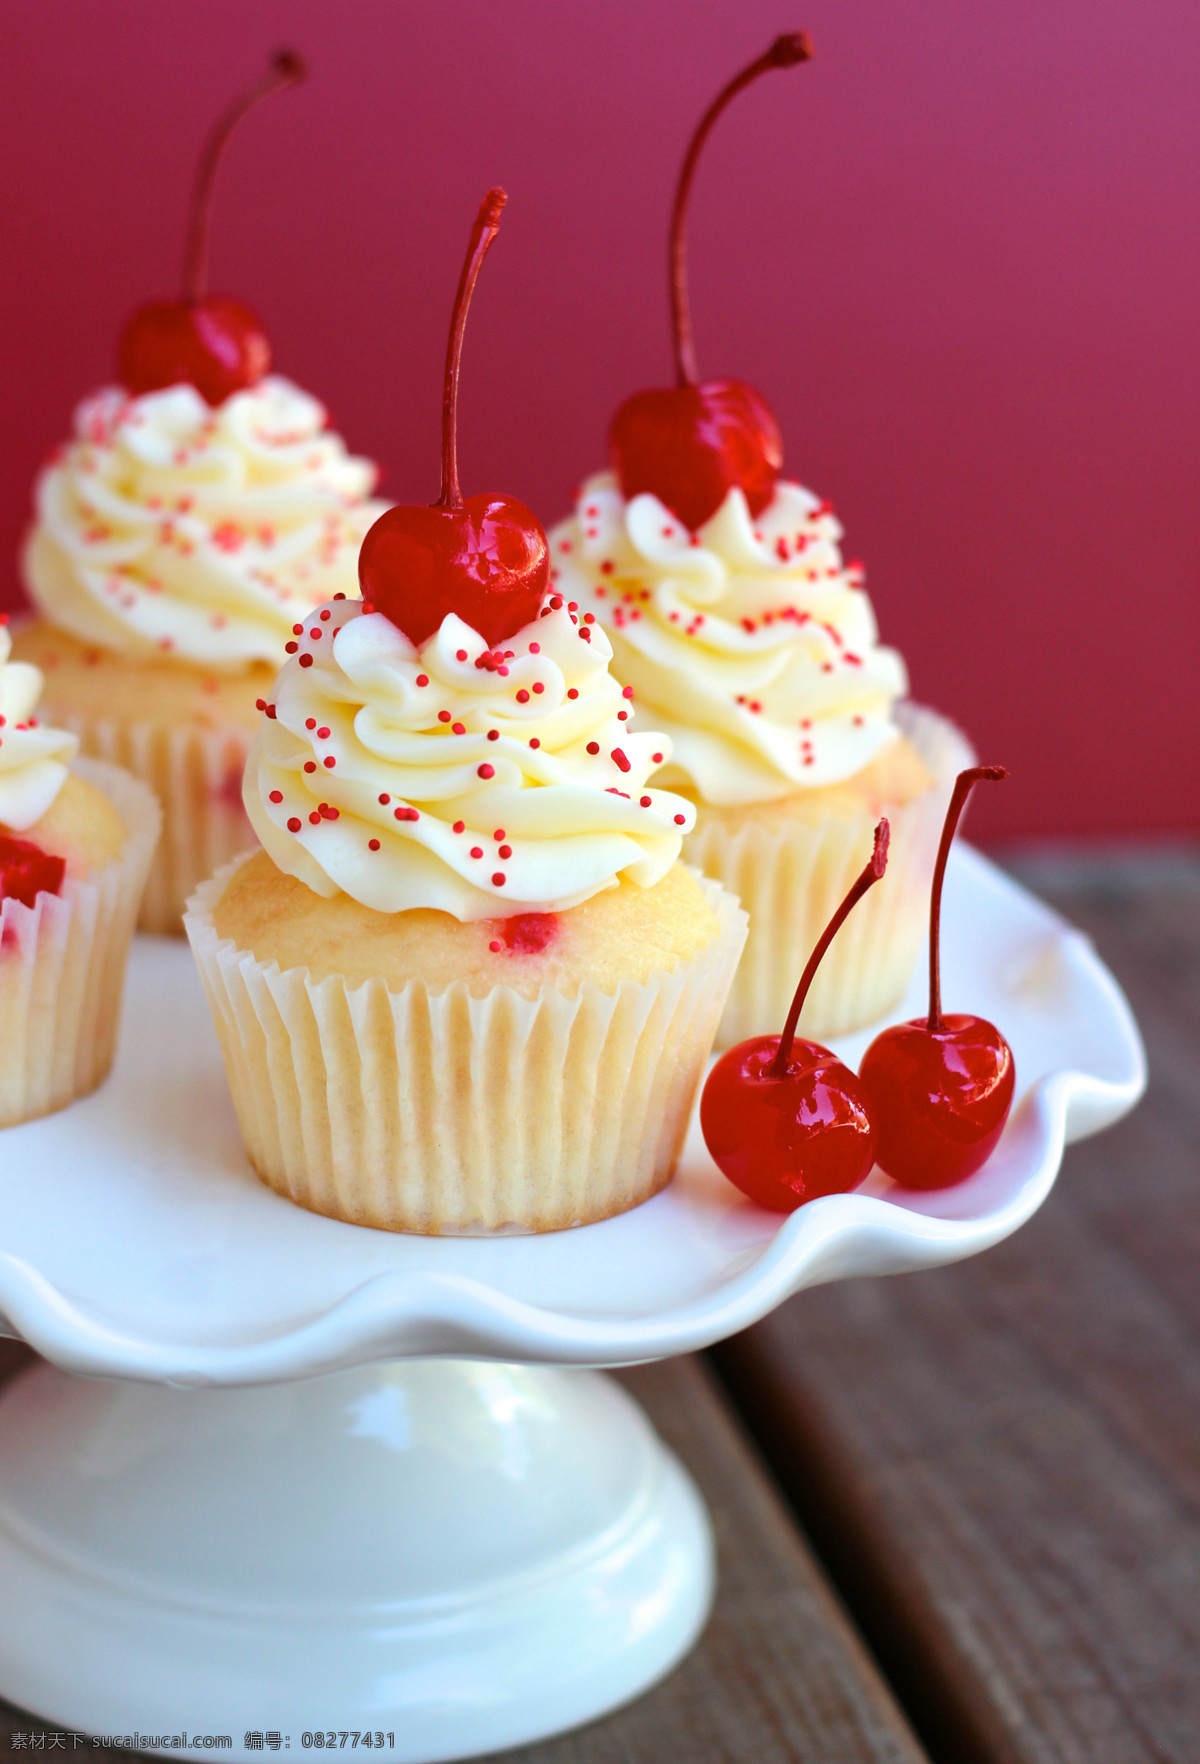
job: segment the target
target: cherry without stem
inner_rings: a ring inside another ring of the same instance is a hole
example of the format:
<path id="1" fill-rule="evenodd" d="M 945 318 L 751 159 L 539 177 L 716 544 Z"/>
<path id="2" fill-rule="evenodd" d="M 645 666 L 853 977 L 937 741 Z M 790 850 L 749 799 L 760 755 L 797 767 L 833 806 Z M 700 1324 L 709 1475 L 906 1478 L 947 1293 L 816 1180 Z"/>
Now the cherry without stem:
<path id="1" fill-rule="evenodd" d="M 187 234 L 183 294 L 179 301 L 153 301 L 136 310 L 125 326 L 118 349 L 121 384 L 137 396 L 181 383 L 192 384 L 214 408 L 235 392 L 254 385 L 270 370 L 271 350 L 265 330 L 254 312 L 239 300 L 207 293 L 208 243 L 215 176 L 229 138 L 241 119 L 265 97 L 301 82 L 307 74 L 303 59 L 289 49 L 275 53 L 264 76 L 230 105 L 216 123 L 202 150 L 194 183 Z"/>
<path id="2" fill-rule="evenodd" d="M 534 514 L 515 498 L 493 493 L 463 499 L 459 483 L 457 460 L 457 409 L 462 345 L 467 313 L 482 263 L 496 235 L 507 198 L 503 189 L 492 189 L 485 198 L 475 221 L 454 305 L 444 373 L 441 495 L 432 507 L 397 506 L 384 513 L 368 531 L 359 554 L 359 578 L 364 602 L 391 619 L 417 647 L 438 630 L 445 616 L 455 612 L 493 648 L 537 617 L 549 577 L 549 551 L 545 532 Z"/>
<path id="3" fill-rule="evenodd" d="M 40 893 L 58 894 L 66 872 L 63 857 L 50 855 L 34 842 L 4 832 L 0 837 L 0 899 L 13 898 L 31 908 Z"/>
<path id="4" fill-rule="evenodd" d="M 810 1199 L 854 1189 L 866 1178 L 875 1160 L 875 1134 L 866 1091 L 859 1077 L 823 1045 L 795 1037 L 796 1026 L 814 975 L 835 934 L 858 901 L 886 872 L 889 825 L 885 818 L 876 828 L 873 854 L 818 940 L 801 978 L 782 1035 L 748 1039 L 726 1052 L 710 1073 L 701 1097 L 701 1126 L 708 1149 L 723 1173 L 755 1202 L 771 1210 L 791 1212 Z"/>
<path id="5" fill-rule="evenodd" d="M 736 95 L 772 68 L 790 67 L 812 58 L 812 43 L 804 32 L 779 36 L 770 48 L 727 84 L 706 111 L 691 140 L 679 178 L 670 226 L 669 281 L 677 378 L 676 387 L 641 392 L 628 399 L 617 412 L 610 431 L 610 453 L 625 497 L 652 492 L 692 531 L 711 518 L 734 486 L 741 488 L 755 517 L 769 504 L 782 464 L 782 436 L 767 401 L 745 383 L 729 379 L 700 382 L 694 349 L 687 281 L 686 225 L 690 193 L 700 152 L 715 122 Z"/>
<path id="6" fill-rule="evenodd" d="M 939 1189 L 959 1183 L 982 1166 L 998 1141 L 1011 1107 L 1015 1081 L 1012 1051 L 997 1028 L 985 1019 L 971 1015 L 942 1013 L 940 986 L 940 910 L 946 864 L 958 821 L 976 782 L 1002 780 L 1009 774 L 1001 767 L 975 767 L 958 775 L 942 832 L 931 892 L 930 937 L 930 1003 L 927 1017 L 896 1025 L 878 1035 L 865 1053 L 859 1072 L 870 1098 L 877 1131 L 877 1162 L 898 1184 L 913 1189 Z"/>

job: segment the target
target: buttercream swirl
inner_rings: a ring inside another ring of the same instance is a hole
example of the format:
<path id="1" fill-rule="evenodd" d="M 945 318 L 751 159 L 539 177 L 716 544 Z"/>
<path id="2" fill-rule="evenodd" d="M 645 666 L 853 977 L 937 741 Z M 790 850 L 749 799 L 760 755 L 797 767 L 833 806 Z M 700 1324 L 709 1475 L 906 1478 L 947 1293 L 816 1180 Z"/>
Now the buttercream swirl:
<path id="1" fill-rule="evenodd" d="M 40 474 L 36 489 L 36 518 L 25 549 L 25 576 L 31 596 L 46 619 L 85 642 L 131 657 L 170 656 L 218 671 L 241 671 L 256 661 L 281 666 L 293 623 L 337 592 L 356 594 L 358 545 L 384 505 L 368 500 L 378 474 L 370 461 L 350 456 L 320 403 L 281 377 L 270 376 L 213 408 L 188 384 L 134 398 L 118 388 L 106 388 L 83 402 L 75 412 L 74 437 Z"/>
<path id="2" fill-rule="evenodd" d="M 284 668 L 248 759 L 244 802 L 256 832 L 276 865 L 328 899 L 340 890 L 376 911 L 437 908 L 463 921 L 569 909 L 624 878 L 647 888 L 673 865 L 696 812 L 685 800 L 663 789 L 647 790 L 644 780 L 669 758 L 669 743 L 657 733 L 629 731 L 630 698 L 610 673 L 611 648 L 599 626 L 584 619 L 555 593 L 544 603 L 539 617 L 495 650 L 453 613 L 418 650 L 382 613 L 363 614 L 360 603 L 336 601 L 308 619 L 295 656 Z"/>
<path id="3" fill-rule="evenodd" d="M 44 681 L 40 670 L 29 663 L 10 660 L 11 640 L 8 630 L 0 624 L 0 825 L 21 834 L 34 827 L 50 809 L 68 774 L 68 769 L 79 748 L 73 734 L 40 725 L 34 715 Z"/>
<path id="4" fill-rule="evenodd" d="M 842 530 L 829 505 L 795 482 L 779 481 L 770 504 L 755 521 L 736 487 L 708 523 L 692 535 L 653 494 L 625 500 L 612 473 L 588 479 L 579 494 L 574 514 L 550 533 L 554 584 L 601 620 L 613 643 L 615 674 L 636 689 L 638 713 L 670 736 L 675 751 L 663 782 L 686 785 L 711 804 L 737 804 L 774 799 L 799 789 L 836 783 L 857 773 L 898 735 L 891 708 L 908 688 L 903 660 L 881 644 L 859 564 L 844 565 L 839 547 Z"/>

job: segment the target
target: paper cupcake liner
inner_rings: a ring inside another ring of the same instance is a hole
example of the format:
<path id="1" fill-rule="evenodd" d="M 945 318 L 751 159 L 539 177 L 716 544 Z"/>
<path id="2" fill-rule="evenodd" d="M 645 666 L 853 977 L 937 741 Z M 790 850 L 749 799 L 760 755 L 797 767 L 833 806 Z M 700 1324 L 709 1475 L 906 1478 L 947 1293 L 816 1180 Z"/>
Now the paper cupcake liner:
<path id="1" fill-rule="evenodd" d="M 354 1223 L 423 1234 L 549 1231 L 602 1219 L 637 1205 L 668 1183 L 674 1171 L 716 1026 L 744 942 L 746 921 L 735 900 L 713 883 L 700 881 L 720 925 L 712 942 L 690 960 L 641 984 L 625 980 L 611 996 L 588 984 L 573 998 L 547 987 L 531 1000 L 503 985 L 476 999 L 461 981 L 436 994 L 417 980 L 392 993 L 381 978 L 350 989 L 338 975 L 314 983 L 307 970 L 262 963 L 216 932 L 212 913 L 237 864 L 199 888 L 184 921 L 208 996 L 245 1144 L 256 1171 L 271 1188 L 308 1209 Z"/>
<path id="2" fill-rule="evenodd" d="M 32 908 L 10 897 L 0 904 L 0 1128 L 49 1113 L 96 1088 L 109 1071 L 115 1050 L 128 951 L 142 891 L 159 833 L 161 813 L 156 797 L 140 782 L 112 765 L 80 758 L 71 769 L 104 791 L 117 810 L 128 832 L 121 856 L 88 881 L 65 881 L 60 895 L 39 894 Z"/>
<path id="3" fill-rule="evenodd" d="M 751 1036 L 779 1033 L 805 964 L 820 933 L 870 855 L 876 816 L 864 805 L 860 814 L 831 816 L 820 825 L 747 819 L 735 826 L 699 808 L 697 827 L 684 841 L 684 859 L 737 895 L 751 917 L 746 947 L 718 1029 L 716 1045 L 725 1048 Z M 800 1033 L 819 1040 L 843 1035 L 874 1021 L 896 1006 L 907 988 L 926 933 L 929 890 L 940 832 L 955 775 L 975 760 L 970 744 L 954 724 L 921 706 L 904 705 L 897 718 L 935 781 L 934 787 L 903 806 L 883 806 L 892 830 L 886 878 L 861 901 L 839 932 L 812 984 L 799 1025 Z"/>
<path id="4" fill-rule="evenodd" d="M 138 922 L 141 931 L 182 935 L 182 916 L 188 899 L 199 883 L 257 842 L 241 801 L 242 778 L 253 732 L 235 728 L 215 730 L 87 716 L 53 704 L 54 726 L 68 728 L 80 738 L 82 752 L 123 768 L 150 786 L 163 808 L 163 832 L 147 881 Z"/>

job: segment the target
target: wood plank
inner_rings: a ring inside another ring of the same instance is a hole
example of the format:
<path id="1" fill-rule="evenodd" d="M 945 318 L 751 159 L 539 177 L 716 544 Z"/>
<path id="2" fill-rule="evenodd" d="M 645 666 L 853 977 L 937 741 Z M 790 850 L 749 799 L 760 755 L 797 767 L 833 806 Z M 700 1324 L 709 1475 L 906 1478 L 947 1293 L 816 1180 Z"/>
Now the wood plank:
<path id="1" fill-rule="evenodd" d="M 921 1751 L 702 1362 L 692 1357 L 621 1374 L 622 1379 L 699 1482 L 715 1519 L 721 1577 L 714 1615 L 697 1649 L 671 1677 L 633 1705 L 574 1734 L 503 1755 L 510 1764 L 660 1764 L 669 1758 L 704 1764 L 924 1764 Z M 13 1733 L 45 1733 L 45 1723 L 0 1702 L 0 1740 L 11 1750 Z M 0 1373 L 8 1375 L 30 1358 L 25 1349 L 0 1343 Z M 125 1755 L 89 1747 L 89 1756 L 113 1761 Z M 187 1721 L 201 1732 L 204 1711 L 188 1711 Z"/>
<path id="2" fill-rule="evenodd" d="M 801 1296 L 719 1352 L 719 1365 L 931 1754 L 959 1764 L 1193 1764 L 1200 1755 L 1200 924 L 1200 857 L 1186 853 L 1163 861 L 1114 861 L 1085 868 L 1040 865 L 1035 877 L 1060 908 L 1088 930 L 1128 991 L 1147 1040 L 1152 1077 L 1147 1101 L 1117 1129 L 1069 1151 L 1056 1192 L 1030 1226 L 986 1257 L 935 1273 L 825 1288 Z"/>

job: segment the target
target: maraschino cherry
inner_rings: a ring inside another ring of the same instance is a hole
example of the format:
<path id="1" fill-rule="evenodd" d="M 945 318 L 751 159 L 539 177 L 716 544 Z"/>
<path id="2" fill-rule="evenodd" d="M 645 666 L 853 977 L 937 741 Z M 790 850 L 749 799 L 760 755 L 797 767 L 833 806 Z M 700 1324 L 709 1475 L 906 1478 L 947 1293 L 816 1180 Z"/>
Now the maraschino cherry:
<path id="1" fill-rule="evenodd" d="M 983 1165 L 998 1140 L 1010 1110 L 1015 1082 L 1014 1058 L 1005 1039 L 989 1021 L 967 1014 L 942 1014 L 940 991 L 940 911 L 945 868 L 957 824 L 972 789 L 978 781 L 997 781 L 1009 776 L 1002 767 L 975 767 L 959 773 L 944 824 L 932 885 L 930 924 L 930 999 L 928 1016 L 893 1026 L 876 1037 L 865 1053 L 859 1073 L 870 1099 L 877 1134 L 876 1161 L 895 1182 L 912 1189 L 940 1189 L 964 1180 Z"/>
<path id="2" fill-rule="evenodd" d="M 290 49 L 276 52 L 265 75 L 226 109 L 207 138 L 197 169 L 189 218 L 182 299 L 175 301 L 154 301 L 139 308 L 127 322 L 118 347 L 121 384 L 135 396 L 188 382 L 214 407 L 236 392 L 254 386 L 271 368 L 271 347 L 260 320 L 248 306 L 229 297 L 206 293 L 209 227 L 215 175 L 228 140 L 239 121 L 264 97 L 299 83 L 307 76 L 304 61 Z"/>
<path id="3" fill-rule="evenodd" d="M 507 198 L 503 189 L 492 189 L 485 198 L 475 221 L 454 305 L 444 373 L 441 494 L 433 506 L 395 506 L 383 514 L 368 531 L 360 551 L 359 576 L 364 604 L 384 614 L 418 647 L 437 631 L 447 613 L 455 613 L 484 638 L 492 649 L 537 617 L 550 575 L 547 537 L 535 515 L 514 497 L 485 493 L 464 500 L 459 485 L 457 458 L 457 407 L 461 352 L 467 311 L 482 263 L 496 235 Z"/>
<path id="4" fill-rule="evenodd" d="M 723 1173 L 758 1205 L 777 1211 L 792 1211 L 810 1199 L 854 1189 L 866 1178 L 875 1160 L 875 1133 L 863 1082 L 825 1046 L 795 1037 L 796 1026 L 814 975 L 836 933 L 856 903 L 886 872 L 889 825 L 885 818 L 876 828 L 873 854 L 818 940 L 801 978 L 781 1036 L 757 1037 L 738 1044 L 723 1055 L 708 1077 L 701 1097 L 700 1122 L 708 1149 Z"/>
<path id="5" fill-rule="evenodd" d="M 49 854 L 35 843 L 8 833 L 0 833 L 0 899 L 13 898 L 30 907 L 34 906 L 39 893 L 58 894 L 64 878 L 65 863 L 62 857 Z"/>
<path id="6" fill-rule="evenodd" d="M 769 49 L 729 82 L 706 111 L 691 140 L 679 178 L 670 228 L 669 279 L 677 379 L 675 388 L 645 391 L 628 398 L 616 414 L 610 432 L 610 454 L 625 498 L 652 492 L 691 530 L 699 529 L 717 511 L 731 488 L 740 486 L 755 517 L 769 504 L 782 466 L 782 439 L 776 419 L 763 398 L 747 384 L 729 379 L 700 382 L 694 349 L 687 286 L 686 225 L 689 196 L 699 154 L 715 122 L 736 95 L 770 69 L 791 67 L 811 58 L 813 51 L 806 33 L 791 33 L 778 37 Z"/>

